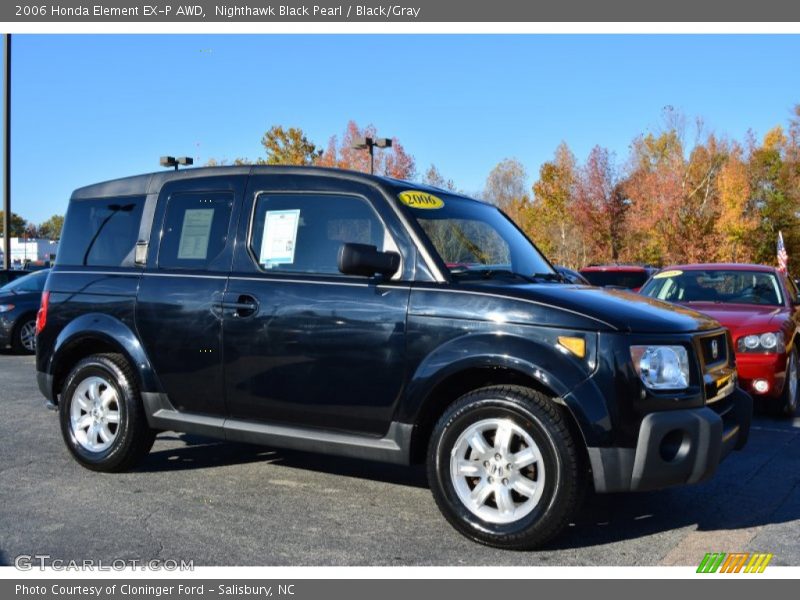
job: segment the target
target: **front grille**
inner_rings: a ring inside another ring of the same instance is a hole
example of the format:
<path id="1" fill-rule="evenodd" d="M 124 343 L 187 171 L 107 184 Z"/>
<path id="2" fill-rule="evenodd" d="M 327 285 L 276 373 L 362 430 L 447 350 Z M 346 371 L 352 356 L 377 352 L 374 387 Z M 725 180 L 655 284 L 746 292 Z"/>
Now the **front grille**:
<path id="1" fill-rule="evenodd" d="M 718 414 L 721 418 L 726 418 L 733 409 L 734 405 L 733 394 L 720 398 L 715 402 L 708 404 L 708 406 Z"/>
<path id="2" fill-rule="evenodd" d="M 736 373 L 730 341 L 730 337 L 725 329 L 697 336 L 694 341 L 696 352 L 700 360 L 700 365 L 702 372 L 704 396 L 707 404 L 714 404 L 727 397 L 736 386 Z"/>
<path id="3" fill-rule="evenodd" d="M 718 364 L 726 364 L 728 361 L 728 345 L 727 341 L 728 337 L 724 331 L 720 333 L 703 337 L 699 339 L 703 363 L 707 368 Z"/>

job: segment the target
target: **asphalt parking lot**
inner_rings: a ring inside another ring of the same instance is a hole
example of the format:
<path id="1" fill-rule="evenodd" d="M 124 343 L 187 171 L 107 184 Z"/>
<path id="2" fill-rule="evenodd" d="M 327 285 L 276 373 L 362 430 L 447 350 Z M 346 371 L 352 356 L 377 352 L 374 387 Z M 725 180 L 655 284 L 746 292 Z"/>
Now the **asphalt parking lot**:
<path id="1" fill-rule="evenodd" d="M 577 520 L 548 548 L 535 552 L 506 552 L 480 546 L 461 537 L 441 517 L 428 490 L 424 470 L 228 443 L 182 434 L 162 433 L 145 463 L 135 472 L 114 475 L 89 472 L 73 461 L 61 441 L 56 413 L 46 410 L 35 383 L 34 358 L 0 354 L 0 564 L 11 564 L 19 554 L 47 554 L 64 560 L 175 559 L 194 560 L 195 565 L 694 565 L 709 551 L 757 551 L 774 553 L 774 565 L 800 565 L 800 418 L 785 422 L 758 415 L 747 449 L 728 458 L 711 482 L 654 493 L 590 496 Z"/>

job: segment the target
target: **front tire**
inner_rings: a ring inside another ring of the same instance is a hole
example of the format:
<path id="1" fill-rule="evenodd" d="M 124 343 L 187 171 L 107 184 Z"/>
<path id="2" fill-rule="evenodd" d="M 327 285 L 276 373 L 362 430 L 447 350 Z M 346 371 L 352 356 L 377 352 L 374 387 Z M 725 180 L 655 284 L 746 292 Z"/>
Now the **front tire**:
<path id="1" fill-rule="evenodd" d="M 29 316 L 22 317 L 14 329 L 11 342 L 12 350 L 15 354 L 34 354 L 36 350 L 35 333 L 35 325 L 36 323 L 35 316 Z"/>
<path id="2" fill-rule="evenodd" d="M 122 356 L 118 354 L 98 354 L 83 359 L 75 366 L 66 379 L 59 405 L 60 420 L 62 435 L 68 448 L 73 456 L 82 466 L 95 471 L 114 472 L 128 470 L 137 464 L 149 451 L 155 439 L 155 432 L 148 426 L 134 372 Z"/>
<path id="3" fill-rule="evenodd" d="M 519 386 L 493 386 L 471 392 L 461 397 L 444 414 L 434 428 L 428 452 L 428 478 L 435 500 L 446 519 L 460 532 L 471 539 L 494 547 L 519 550 L 536 548 L 553 538 L 565 527 L 580 505 L 585 488 L 587 474 L 583 461 L 560 408 L 541 392 Z"/>
<path id="4" fill-rule="evenodd" d="M 798 353 L 795 347 L 787 357 L 786 378 L 783 392 L 777 402 L 775 409 L 776 416 L 783 418 L 791 418 L 796 414 L 798 403 L 798 394 L 800 394 L 800 385 L 798 381 L 800 366 L 798 360 Z"/>

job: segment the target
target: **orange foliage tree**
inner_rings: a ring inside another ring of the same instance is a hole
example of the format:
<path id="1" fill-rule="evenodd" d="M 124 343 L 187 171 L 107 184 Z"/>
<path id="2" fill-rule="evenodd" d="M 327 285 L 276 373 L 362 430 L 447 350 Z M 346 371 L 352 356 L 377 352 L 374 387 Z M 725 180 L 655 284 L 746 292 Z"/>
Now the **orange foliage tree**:
<path id="1" fill-rule="evenodd" d="M 314 162 L 320 166 L 333 167 L 354 170 L 368 173 L 370 169 L 370 158 L 368 151 L 353 148 L 357 140 L 364 137 L 377 137 L 377 131 L 374 125 L 368 125 L 363 128 L 359 127 L 356 122 L 351 120 L 347 125 L 340 142 L 338 136 L 331 136 L 327 149 Z M 374 150 L 374 172 L 378 175 L 383 175 L 395 178 L 413 180 L 416 174 L 415 162 L 413 156 L 406 152 L 404 148 L 397 138 L 392 138 L 392 148 Z"/>

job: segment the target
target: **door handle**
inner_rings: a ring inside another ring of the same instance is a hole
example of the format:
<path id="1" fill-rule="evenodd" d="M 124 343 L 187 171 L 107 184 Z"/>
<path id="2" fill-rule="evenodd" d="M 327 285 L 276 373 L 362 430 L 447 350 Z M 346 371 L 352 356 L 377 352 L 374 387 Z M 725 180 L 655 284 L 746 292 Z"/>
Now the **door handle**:
<path id="1" fill-rule="evenodd" d="M 234 302 L 228 302 L 224 301 L 220 303 L 220 306 L 224 312 L 230 311 L 234 318 L 247 318 L 255 315 L 258 309 L 258 302 L 254 297 L 247 295 L 242 295 Z"/>

